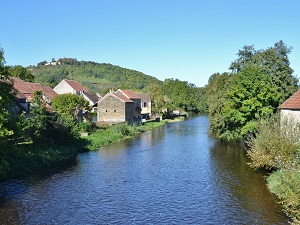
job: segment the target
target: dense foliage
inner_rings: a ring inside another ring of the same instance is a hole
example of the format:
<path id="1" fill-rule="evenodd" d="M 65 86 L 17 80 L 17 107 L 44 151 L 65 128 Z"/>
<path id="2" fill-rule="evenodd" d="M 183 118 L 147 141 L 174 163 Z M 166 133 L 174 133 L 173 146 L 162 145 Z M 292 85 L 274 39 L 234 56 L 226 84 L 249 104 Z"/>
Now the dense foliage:
<path id="1" fill-rule="evenodd" d="M 80 121 L 80 116 L 82 115 L 82 111 L 88 107 L 89 106 L 89 102 L 85 100 L 82 96 L 71 94 L 60 94 L 55 97 L 52 102 L 52 106 L 58 113 L 66 118 L 69 118 L 74 121 Z"/>
<path id="2" fill-rule="evenodd" d="M 45 85 L 49 85 L 53 87 L 57 85 L 64 78 L 77 80 L 87 87 L 91 92 L 95 92 L 104 93 L 110 88 L 119 88 L 135 90 L 145 90 L 151 84 L 160 84 L 161 82 L 157 79 L 151 76 L 142 73 L 138 71 L 128 69 L 106 63 L 98 63 L 87 61 L 77 61 L 76 59 L 68 58 L 63 58 L 56 61 L 61 63 L 56 65 L 51 65 L 45 66 L 45 62 L 38 63 L 38 66 L 31 66 L 30 69 L 36 78 L 35 80 L 40 83 Z"/>
<path id="3" fill-rule="evenodd" d="M 15 109 L 15 91 L 12 82 L 9 78 L 11 75 L 12 69 L 4 65 L 4 51 L 0 49 L 0 112 L 0 180 L 10 177 L 24 175 L 32 172 L 38 168 L 46 167 L 54 163 L 60 162 L 76 155 L 78 151 L 82 150 L 84 145 L 83 141 L 79 139 L 79 133 L 73 126 L 72 121 L 68 121 L 60 114 L 53 113 L 46 109 L 46 105 L 42 97 L 42 92 L 38 91 L 34 93 L 31 108 L 31 116 L 26 118 L 24 114 L 18 115 Z"/>
<path id="4" fill-rule="evenodd" d="M 215 134 L 219 138 L 229 140 L 233 140 L 243 138 L 248 133 L 254 132 L 256 128 L 256 122 L 259 118 L 271 115 L 276 112 L 278 106 L 297 90 L 297 84 L 298 80 L 293 76 L 293 71 L 289 65 L 288 55 L 292 49 L 285 45 L 281 40 L 272 47 L 262 50 L 255 50 L 253 46 L 245 46 L 238 53 L 238 58 L 229 66 L 233 73 L 216 74 L 212 75 L 207 86 L 207 91 L 211 132 Z"/>
<path id="5" fill-rule="evenodd" d="M 9 71 L 11 76 L 14 77 L 18 77 L 23 80 L 25 81 L 32 82 L 33 82 L 35 78 L 33 74 L 32 75 L 31 71 L 19 65 L 18 66 L 14 66 L 9 68 L 11 70 Z"/>

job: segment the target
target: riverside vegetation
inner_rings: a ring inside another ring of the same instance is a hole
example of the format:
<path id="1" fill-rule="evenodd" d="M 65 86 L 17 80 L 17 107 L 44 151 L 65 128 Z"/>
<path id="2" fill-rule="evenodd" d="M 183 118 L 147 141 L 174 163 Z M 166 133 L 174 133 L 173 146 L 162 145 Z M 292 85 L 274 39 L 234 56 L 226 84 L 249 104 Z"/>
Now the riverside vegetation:
<path id="1" fill-rule="evenodd" d="M 282 204 L 285 211 L 293 220 L 293 223 L 300 224 L 300 193 L 298 188 L 300 184 L 300 175 L 299 170 L 300 160 L 300 138 L 299 125 L 290 121 L 288 123 L 280 120 L 277 110 L 279 105 L 291 96 L 298 88 L 298 80 L 293 74 L 293 70 L 290 66 L 288 55 L 291 51 L 291 47 L 287 47 L 281 40 L 272 46 L 266 49 L 257 50 L 252 46 L 244 46 L 238 53 L 238 58 L 232 62 L 229 68 L 233 72 L 229 73 L 216 73 L 211 76 L 205 90 L 207 95 L 208 112 L 210 120 L 210 130 L 216 137 L 226 141 L 234 141 L 240 139 L 245 140 L 248 145 L 247 151 L 248 155 L 251 160 L 250 166 L 254 169 L 264 168 L 270 170 L 270 175 L 267 179 L 267 184 L 271 192 L 277 196 Z"/>

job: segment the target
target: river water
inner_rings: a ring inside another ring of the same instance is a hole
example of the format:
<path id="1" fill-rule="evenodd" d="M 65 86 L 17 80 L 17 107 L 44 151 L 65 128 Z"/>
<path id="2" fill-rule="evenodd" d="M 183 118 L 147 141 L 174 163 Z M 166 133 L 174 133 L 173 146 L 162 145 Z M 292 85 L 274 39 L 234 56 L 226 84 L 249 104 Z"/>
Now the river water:
<path id="1" fill-rule="evenodd" d="M 24 179 L 12 180 L 0 183 L 0 224 L 219 224 L 287 224 L 287 219 L 284 215 L 275 197 L 270 194 L 266 187 L 264 173 L 252 171 L 247 165 L 248 160 L 242 146 L 238 144 L 231 145 L 218 142 L 208 135 L 209 122 L 206 116 L 198 116 L 182 122 L 168 124 L 141 134 L 136 137 L 102 148 L 98 151 L 80 154 L 77 159 L 62 167 Z"/>

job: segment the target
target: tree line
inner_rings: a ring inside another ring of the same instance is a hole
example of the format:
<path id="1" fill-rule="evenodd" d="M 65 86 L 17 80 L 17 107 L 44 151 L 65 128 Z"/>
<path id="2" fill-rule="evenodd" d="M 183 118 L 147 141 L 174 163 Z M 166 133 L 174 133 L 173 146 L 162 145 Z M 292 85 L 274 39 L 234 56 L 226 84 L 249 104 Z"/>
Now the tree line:
<path id="1" fill-rule="evenodd" d="M 278 106 L 294 93 L 298 88 L 298 80 L 293 74 L 293 70 L 290 66 L 288 55 L 291 51 L 291 47 L 289 47 L 280 40 L 271 47 L 265 49 L 257 50 L 252 46 L 244 46 L 237 54 L 238 58 L 233 61 L 229 67 L 231 73 L 215 73 L 210 77 L 206 88 L 207 100 L 210 122 L 210 131 L 219 138 L 226 140 L 230 140 L 243 139 L 248 134 L 255 132 L 257 125 L 257 121 L 261 118 L 269 117 L 277 111 Z"/>

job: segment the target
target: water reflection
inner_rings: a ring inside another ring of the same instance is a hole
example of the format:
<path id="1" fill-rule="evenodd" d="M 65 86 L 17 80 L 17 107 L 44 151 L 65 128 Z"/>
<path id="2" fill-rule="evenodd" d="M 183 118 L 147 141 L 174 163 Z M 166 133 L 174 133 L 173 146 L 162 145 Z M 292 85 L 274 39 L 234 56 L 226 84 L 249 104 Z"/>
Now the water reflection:
<path id="1" fill-rule="evenodd" d="M 219 191 L 222 191 L 218 194 L 223 198 L 229 199 L 232 204 L 238 203 L 237 207 L 242 214 L 249 214 L 248 217 L 251 218 L 251 212 L 259 210 L 259 217 L 253 222 L 258 223 L 263 220 L 265 224 L 287 224 L 287 218 L 283 215 L 281 207 L 279 204 L 273 204 L 277 201 L 267 188 L 265 179 L 264 178 L 265 174 L 261 171 L 254 171 L 246 164 L 250 162 L 246 154 L 245 146 L 241 143 L 229 143 L 217 141 L 210 151 L 211 164 L 211 168 L 214 172 L 214 186 L 217 186 Z M 277 222 L 281 220 L 284 222 Z"/>

